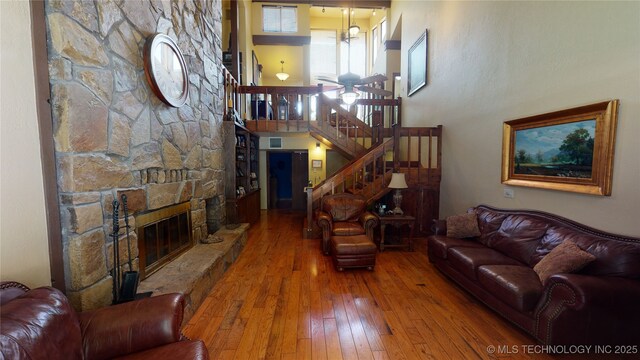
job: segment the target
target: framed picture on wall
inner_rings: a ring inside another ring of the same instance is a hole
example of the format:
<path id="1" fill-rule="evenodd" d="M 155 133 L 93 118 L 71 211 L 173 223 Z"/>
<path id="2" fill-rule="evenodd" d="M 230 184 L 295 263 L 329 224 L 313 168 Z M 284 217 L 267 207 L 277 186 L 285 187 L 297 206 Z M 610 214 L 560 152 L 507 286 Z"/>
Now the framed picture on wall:
<path id="1" fill-rule="evenodd" d="M 260 65 L 257 57 L 254 51 L 252 49 L 252 83 L 256 85 L 259 84 L 260 69 Z"/>
<path id="2" fill-rule="evenodd" d="M 502 177 L 502 184 L 532 187 L 607 196 L 611 194 L 616 125 L 619 100 L 612 100 L 599 103 L 513 120 L 505 122 L 503 126 Z"/>
<path id="3" fill-rule="evenodd" d="M 408 96 L 412 95 L 426 85 L 427 81 L 427 71 L 428 63 L 427 59 L 428 53 L 428 32 L 427 29 L 411 47 L 408 52 L 408 79 L 407 90 Z"/>
<path id="4" fill-rule="evenodd" d="M 322 160 L 312 160 L 312 168 L 322 168 Z"/>

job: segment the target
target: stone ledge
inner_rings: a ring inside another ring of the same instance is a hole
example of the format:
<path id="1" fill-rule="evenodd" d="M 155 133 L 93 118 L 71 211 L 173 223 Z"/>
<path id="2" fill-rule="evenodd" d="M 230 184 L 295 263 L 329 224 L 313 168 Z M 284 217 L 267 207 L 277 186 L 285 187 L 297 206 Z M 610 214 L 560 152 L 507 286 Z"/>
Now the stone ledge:
<path id="1" fill-rule="evenodd" d="M 198 244 L 140 283 L 138 289 L 138 293 L 151 291 L 153 296 L 177 292 L 184 294 L 185 298 L 185 304 L 183 324 L 189 320 L 206 297 L 214 285 L 219 281 L 226 270 L 237 258 L 246 244 L 249 224 L 243 223 L 238 228 L 231 230 L 223 228 L 214 233 L 223 238 L 223 242 L 210 244 Z"/>

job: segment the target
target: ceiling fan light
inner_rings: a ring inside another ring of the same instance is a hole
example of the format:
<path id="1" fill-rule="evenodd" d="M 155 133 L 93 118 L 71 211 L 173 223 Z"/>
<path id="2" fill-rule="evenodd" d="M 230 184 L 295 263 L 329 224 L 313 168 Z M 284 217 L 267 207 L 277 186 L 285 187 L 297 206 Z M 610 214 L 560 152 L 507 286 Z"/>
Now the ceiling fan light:
<path id="1" fill-rule="evenodd" d="M 346 91 L 341 94 L 341 98 L 344 103 L 348 105 L 352 105 L 357 99 L 358 98 L 358 94 L 354 91 L 352 90 L 350 91 Z"/>

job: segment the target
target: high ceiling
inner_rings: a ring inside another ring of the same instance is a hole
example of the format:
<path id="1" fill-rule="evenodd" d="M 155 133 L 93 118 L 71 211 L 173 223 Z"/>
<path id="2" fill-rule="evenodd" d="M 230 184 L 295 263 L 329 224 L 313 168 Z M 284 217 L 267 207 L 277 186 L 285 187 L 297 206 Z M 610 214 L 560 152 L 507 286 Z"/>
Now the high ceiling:
<path id="1" fill-rule="evenodd" d="M 342 18 L 342 10 L 346 10 L 346 8 L 326 7 L 312 6 L 310 10 L 310 16 L 313 17 Z M 354 8 L 351 17 L 357 19 L 369 19 L 372 15 L 373 9 L 366 9 Z M 347 13 L 343 16 L 347 19 Z"/>
<path id="2" fill-rule="evenodd" d="M 261 83 L 267 85 L 281 84 L 286 86 L 297 85 L 302 85 L 304 82 L 304 55 L 301 47 L 297 46 L 267 45 L 263 46 L 255 46 L 255 51 L 263 68 Z M 343 11 L 347 8 L 329 7 L 324 7 L 324 13 L 322 6 L 312 6 L 310 9 L 310 17 L 335 21 L 323 21 L 324 25 L 332 23 L 337 24 L 336 30 L 340 30 L 341 23 L 347 24 L 348 14 L 343 15 Z M 354 8 L 351 17 L 351 21 L 361 23 L 368 24 L 370 19 L 373 15 L 373 9 Z M 275 79 L 275 73 L 280 72 L 281 67 L 280 60 L 285 60 L 284 71 L 290 75 L 289 79 L 282 83 Z M 376 9 L 379 15 L 385 11 L 381 9 Z"/>

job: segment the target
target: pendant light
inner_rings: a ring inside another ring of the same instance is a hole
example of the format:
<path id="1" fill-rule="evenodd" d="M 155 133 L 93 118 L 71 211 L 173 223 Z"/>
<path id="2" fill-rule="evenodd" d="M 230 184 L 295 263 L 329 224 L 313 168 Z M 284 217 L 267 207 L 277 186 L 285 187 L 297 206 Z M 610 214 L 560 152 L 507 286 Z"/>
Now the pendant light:
<path id="1" fill-rule="evenodd" d="M 350 22 L 349 25 L 348 31 L 349 35 L 349 38 L 352 38 L 356 36 L 359 32 L 360 31 L 360 27 L 355 23 L 355 18 L 354 14 L 355 14 L 354 10 L 352 8 L 350 15 L 354 17 L 354 20 L 352 24 Z"/>
<path id="2" fill-rule="evenodd" d="M 344 91 L 340 95 L 341 100 L 348 105 L 352 105 L 357 99 L 359 95 L 355 90 L 353 85 L 355 80 L 356 82 L 359 78 L 359 75 L 351 74 L 350 70 L 351 52 L 351 14 L 350 12 L 348 18 L 349 30 L 349 34 L 348 32 L 349 39 L 347 42 L 348 55 L 347 58 L 347 74 L 341 75 L 338 80 L 346 80 L 344 83 Z M 359 27 L 356 28 L 359 30 Z"/>
<path id="3" fill-rule="evenodd" d="M 278 79 L 283 82 L 289 78 L 289 74 L 284 72 L 283 65 L 284 67 L 284 60 L 281 60 L 281 72 L 275 74 Z"/>

